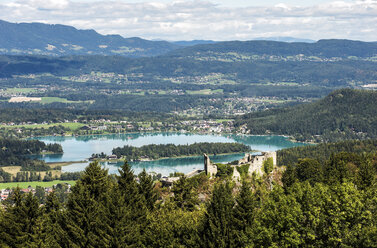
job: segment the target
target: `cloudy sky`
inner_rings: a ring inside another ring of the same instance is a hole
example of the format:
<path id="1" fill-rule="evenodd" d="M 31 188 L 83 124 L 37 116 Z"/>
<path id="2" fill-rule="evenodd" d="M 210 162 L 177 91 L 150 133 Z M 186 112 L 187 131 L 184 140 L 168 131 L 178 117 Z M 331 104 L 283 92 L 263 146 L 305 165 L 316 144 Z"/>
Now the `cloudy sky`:
<path id="1" fill-rule="evenodd" d="M 242 0 L 118 0 L 111 1 L 99 0 L 0 0 L 0 19 L 12 22 L 38 22 L 71 25 L 80 29 L 94 29 L 102 34 L 119 34 L 125 37 L 132 37 L 136 36 L 149 39 L 184 40 L 201 39 L 224 40 L 246 40 L 261 37 L 273 37 L 286 36 L 311 39 L 315 40 L 327 38 L 340 38 L 370 41 L 377 41 L 377 0 L 344 0 L 340 1 L 308 0 L 291 0 L 287 1 L 269 0 L 258 1 Z"/>

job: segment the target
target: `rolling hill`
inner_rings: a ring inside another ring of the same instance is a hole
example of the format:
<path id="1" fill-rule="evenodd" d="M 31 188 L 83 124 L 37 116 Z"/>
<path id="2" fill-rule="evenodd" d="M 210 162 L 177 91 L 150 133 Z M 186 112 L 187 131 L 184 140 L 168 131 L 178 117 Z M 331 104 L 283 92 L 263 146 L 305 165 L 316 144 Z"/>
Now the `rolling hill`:
<path id="1" fill-rule="evenodd" d="M 377 110 L 376 106 L 377 98 L 377 92 L 368 90 L 341 89 L 334 91 L 324 98 L 316 102 L 278 109 L 274 109 L 256 113 L 247 114 L 238 120 L 238 125 L 247 124 L 247 128 L 250 130 L 251 134 L 264 134 L 269 133 L 285 135 L 292 135 L 302 140 L 317 138 L 326 141 L 334 141 L 346 139 L 361 138 L 377 138 Z"/>

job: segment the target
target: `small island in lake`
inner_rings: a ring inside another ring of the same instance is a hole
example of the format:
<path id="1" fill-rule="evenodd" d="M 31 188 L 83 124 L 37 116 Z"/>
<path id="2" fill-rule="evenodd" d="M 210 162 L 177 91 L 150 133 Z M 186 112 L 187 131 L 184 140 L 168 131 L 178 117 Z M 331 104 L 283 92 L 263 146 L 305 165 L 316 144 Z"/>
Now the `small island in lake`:
<path id="1" fill-rule="evenodd" d="M 154 160 L 164 158 L 178 157 L 189 156 L 196 156 L 204 154 L 202 153 L 211 154 L 225 154 L 234 153 L 249 152 L 251 147 L 240 143 L 216 143 L 202 142 L 188 145 L 160 144 L 156 144 L 146 145 L 139 147 L 129 146 L 127 145 L 123 147 L 113 148 L 112 153 L 118 157 L 123 157 L 130 161 L 141 160 Z"/>

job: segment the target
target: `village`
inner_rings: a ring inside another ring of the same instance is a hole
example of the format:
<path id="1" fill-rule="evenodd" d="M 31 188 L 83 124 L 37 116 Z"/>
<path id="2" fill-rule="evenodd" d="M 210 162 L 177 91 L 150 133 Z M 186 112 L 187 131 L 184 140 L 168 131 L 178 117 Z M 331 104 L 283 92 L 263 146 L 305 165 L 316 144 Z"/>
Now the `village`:
<path id="1" fill-rule="evenodd" d="M 158 121 L 145 121 L 141 122 L 137 121 L 113 121 L 109 119 L 83 120 L 74 119 L 72 120 L 66 120 L 58 122 L 48 122 L 44 121 L 40 123 L 32 122 L 21 122 L 17 123 L 13 122 L 0 122 L 0 134 L 7 136 L 15 136 L 19 138 L 42 136 L 50 135 L 51 136 L 70 136 L 83 135 L 100 134 L 144 132 L 176 132 L 205 133 L 214 133 L 218 134 L 223 133 L 238 133 L 243 134 L 247 133 L 246 126 L 235 128 L 233 119 L 215 119 L 203 120 L 199 119 L 187 120 L 178 120 L 170 122 Z"/>

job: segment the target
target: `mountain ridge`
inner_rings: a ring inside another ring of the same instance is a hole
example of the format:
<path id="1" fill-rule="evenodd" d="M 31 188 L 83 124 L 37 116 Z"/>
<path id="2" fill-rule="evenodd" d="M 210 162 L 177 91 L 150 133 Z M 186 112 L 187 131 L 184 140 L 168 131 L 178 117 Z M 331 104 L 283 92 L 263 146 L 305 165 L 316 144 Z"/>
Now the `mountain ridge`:
<path id="1" fill-rule="evenodd" d="M 329 58 L 336 57 L 346 58 L 351 56 L 362 57 L 372 57 L 377 55 L 377 42 L 368 42 L 340 39 L 322 39 L 314 43 L 296 42 L 288 42 L 264 40 L 236 41 L 231 41 L 219 42 L 211 44 L 201 44 L 180 49 L 169 52 L 169 55 L 176 56 L 183 56 L 199 54 L 203 55 L 207 54 L 220 53 L 224 54 L 229 53 L 234 53 L 256 55 L 294 56 L 299 55 L 325 57 Z"/>
<path id="2" fill-rule="evenodd" d="M 180 48 L 180 46 L 166 41 L 150 41 L 138 37 L 124 38 L 118 34 L 106 35 L 102 35 L 92 29 L 84 30 L 77 29 L 71 26 L 59 24 L 27 23 L 12 23 L 0 20 L 0 54 L 21 55 L 29 54 L 32 55 L 47 55 L 52 56 L 75 55 L 88 55 L 92 54 L 109 55 L 120 55 L 132 57 L 143 57 L 160 55 L 175 49 Z"/>

